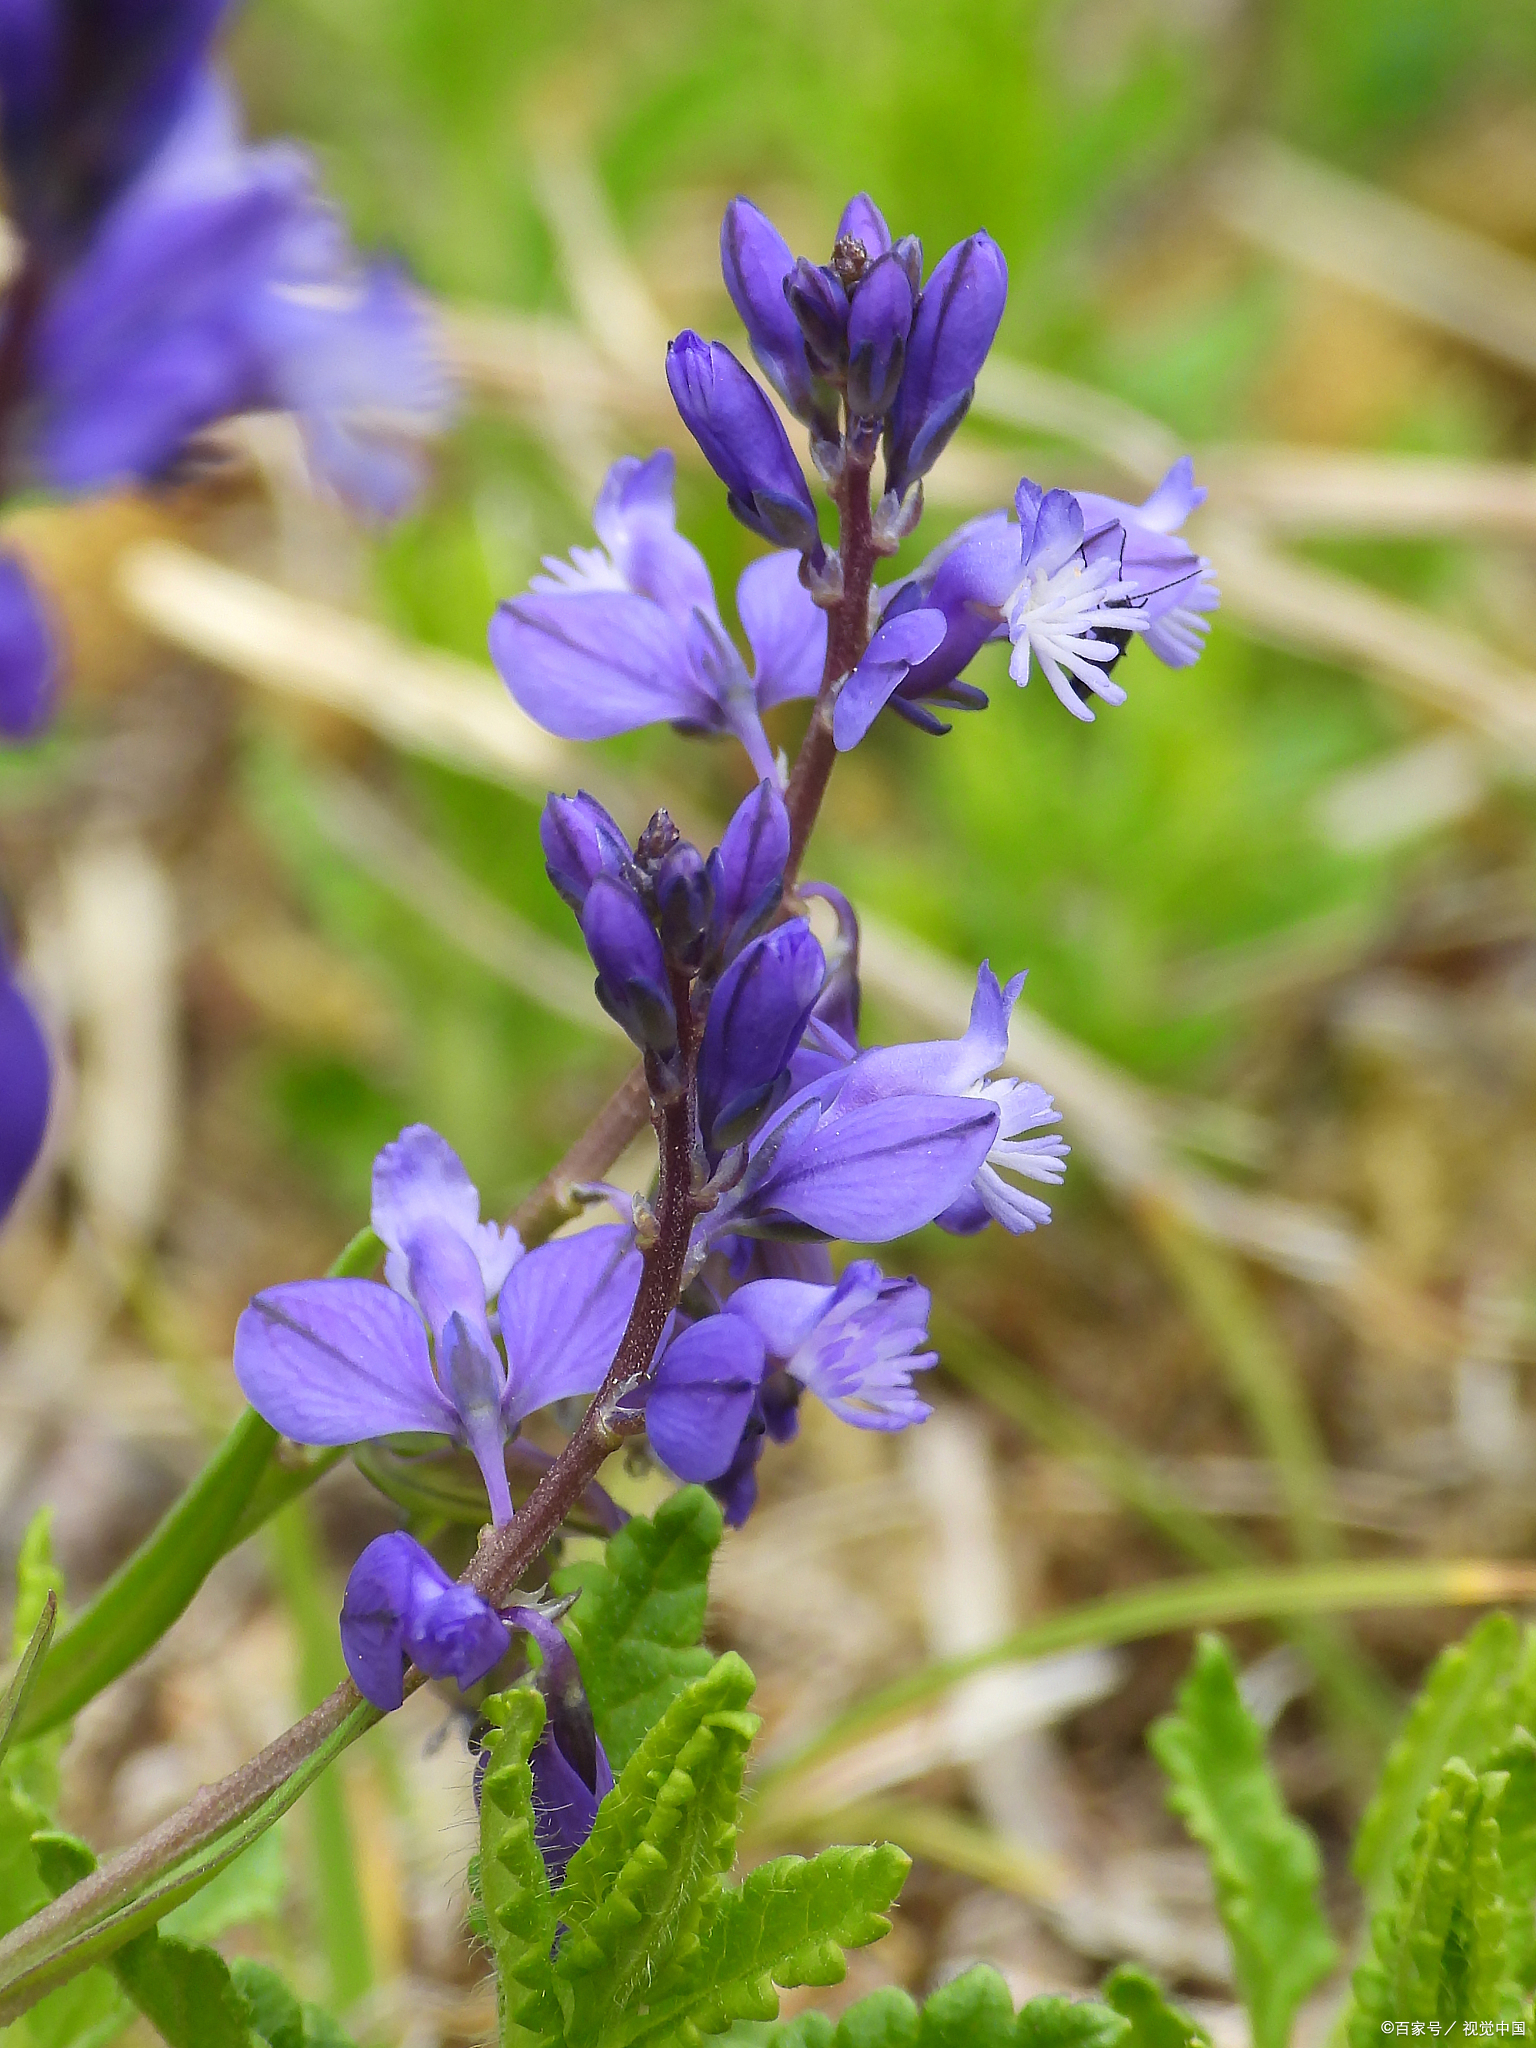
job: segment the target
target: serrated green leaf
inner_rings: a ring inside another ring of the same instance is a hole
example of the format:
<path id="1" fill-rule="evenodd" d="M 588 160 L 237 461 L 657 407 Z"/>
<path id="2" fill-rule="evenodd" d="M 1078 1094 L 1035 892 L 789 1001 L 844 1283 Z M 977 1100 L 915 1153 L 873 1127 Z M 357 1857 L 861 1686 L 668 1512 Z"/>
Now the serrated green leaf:
<path id="1" fill-rule="evenodd" d="M 1043 1994 L 1025 2003 L 1017 2017 L 1014 2036 L 1015 2048 L 1120 2048 L 1130 2031 L 1130 2022 L 1124 2015 L 1101 2003 Z"/>
<path id="2" fill-rule="evenodd" d="M 1484 1618 L 1462 1641 L 1443 1650 L 1429 1672 L 1385 1761 L 1376 1791 L 1361 1822 L 1354 1850 L 1353 1865 L 1370 1902 L 1379 1907 L 1389 1896 L 1398 1859 L 1412 1837 L 1422 1803 L 1450 1757 L 1460 1756 L 1475 1769 L 1513 1729 L 1515 1708 L 1510 1689 L 1524 1662 L 1520 1632 L 1507 1615 L 1495 1613 Z"/>
<path id="3" fill-rule="evenodd" d="M 554 1908 L 565 1927 L 554 1969 L 566 2027 L 566 2048 L 583 2048 L 626 2038 L 615 2024 L 641 1989 L 667 1980 L 667 1971 L 698 1948 L 700 1912 L 733 1861 L 745 1754 L 759 1723 L 746 1709 L 755 1683 L 742 1659 L 729 1653 L 680 1693 L 635 1751 L 601 1806 L 589 1839 L 572 1859 Z"/>
<path id="4" fill-rule="evenodd" d="M 1202 1636 L 1175 1713 L 1157 1722 L 1148 1741 L 1170 1782 L 1169 1803 L 1209 1858 L 1219 1910 L 1233 1951 L 1236 1985 L 1249 2017 L 1255 2048 L 1286 2048 L 1296 2008 L 1333 1966 L 1338 1953 L 1317 1901 L 1322 1862 L 1311 1833 L 1289 1813 L 1267 1763 L 1262 1732 L 1242 1701 L 1230 1655 L 1218 1637 Z"/>
<path id="5" fill-rule="evenodd" d="M 773 2019 L 778 2007 L 777 1988 L 838 1983 L 845 1974 L 844 1949 L 866 1946 L 889 1930 L 888 1912 L 910 1867 L 905 1853 L 888 1845 L 829 1848 L 810 1860 L 785 1856 L 751 1870 L 739 1888 L 721 1888 L 702 1914 L 697 1943 L 647 1992 L 644 2020 L 623 2039 L 652 2048 L 671 2041 L 683 2020 L 710 2034 L 736 2021 Z"/>
<path id="6" fill-rule="evenodd" d="M 1413 1838 L 1399 1860 L 1392 1903 L 1372 1920 L 1370 1956 L 1355 1974 L 1346 2034 L 1353 2048 L 1377 2038 L 1385 2022 L 1406 2019 L 1446 2024 L 1514 2017 L 1519 2011 L 1519 1990 L 1510 1977 L 1505 1882 L 1499 1851 L 1499 1809 L 1509 1781 L 1504 1772 L 1475 1773 L 1462 1759 L 1452 1757 L 1423 1801 Z"/>
<path id="7" fill-rule="evenodd" d="M 559 2009 L 554 1998 L 551 1956 L 557 1924 L 543 1859 L 536 1840 L 529 1759 L 545 1724 L 546 1706 L 538 1692 L 525 1686 L 494 1697 L 484 1707 L 496 1730 L 485 1742 L 486 1767 L 481 1786 L 478 1883 L 484 1933 L 496 1962 L 503 2048 L 559 2039 Z"/>
<path id="8" fill-rule="evenodd" d="M 1522 1725 L 1490 1760 L 1490 1768 L 1502 1774 L 1507 1781 L 1499 1809 L 1500 1851 L 1505 1894 L 1512 1907 L 1508 1932 L 1508 1974 L 1529 1995 L 1536 1987 L 1536 1918 L 1529 1906 L 1536 1897 L 1536 1737 Z"/>
<path id="9" fill-rule="evenodd" d="M 724 1528 L 720 1507 L 703 1487 L 691 1486 L 667 1499 L 652 1518 L 635 1517 L 608 1541 L 604 1559 L 555 1574 L 557 1590 L 582 1592 L 566 1623 L 593 1712 L 596 1729 L 616 1774 L 684 1686 L 710 1670 L 712 1655 L 699 1645 L 704 1625 L 709 1567 Z"/>
<path id="10" fill-rule="evenodd" d="M 354 2048 L 354 2044 L 331 2016 L 300 1999 L 271 1966 L 249 1958 L 239 1958 L 230 1964 L 230 1975 L 249 2008 L 255 2041 L 252 2048 Z"/>
<path id="11" fill-rule="evenodd" d="M 922 2009 L 918 2032 L 918 2048 L 1013 2048 L 1015 2033 L 1014 2004 L 1005 1979 L 995 1969 L 978 1964 L 930 1994 Z"/>
<path id="12" fill-rule="evenodd" d="M 836 2048 L 913 2048 L 918 2038 L 918 2013 L 915 2003 L 906 1992 L 896 1987 L 886 1986 L 866 1995 L 842 2015 L 835 2034 Z"/>
<path id="13" fill-rule="evenodd" d="M 103 2048 L 119 2036 L 132 2018 L 132 2009 L 107 1970 L 94 1968 L 45 1997 L 7 2031 L 6 2039 L 26 2048 Z M 39 1873 L 31 1842 L 34 1832 L 48 1817 L 0 1772 L 0 1932 L 7 1932 L 47 1904 L 53 1895 Z"/>
<path id="14" fill-rule="evenodd" d="M 1122 1965 L 1113 1970 L 1101 1986 L 1104 2003 L 1129 2023 L 1129 2033 L 1124 2038 L 1125 2048 L 1194 2048 L 1194 2044 L 1208 2044 L 1210 2038 L 1199 2024 L 1171 2004 L 1155 1979 L 1136 1966 Z"/>

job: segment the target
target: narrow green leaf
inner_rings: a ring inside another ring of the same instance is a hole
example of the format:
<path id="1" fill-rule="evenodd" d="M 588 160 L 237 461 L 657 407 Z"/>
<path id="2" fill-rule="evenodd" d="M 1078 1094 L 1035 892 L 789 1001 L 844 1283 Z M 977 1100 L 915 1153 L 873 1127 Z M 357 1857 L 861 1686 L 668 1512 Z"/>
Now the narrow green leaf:
<path id="1" fill-rule="evenodd" d="M 1012 1996 L 1001 1974 L 988 1966 L 977 1965 L 930 1994 L 923 2007 L 918 2030 L 918 2048 L 1014 2048 L 1016 2033 Z"/>
<path id="2" fill-rule="evenodd" d="M 1310 1832 L 1289 1814 L 1267 1763 L 1262 1733 L 1242 1701 L 1230 1656 L 1218 1637 L 1201 1636 L 1174 1715 L 1157 1722 L 1148 1741 L 1170 1782 L 1169 1803 L 1208 1855 L 1221 1916 L 1232 1947 L 1238 1991 L 1248 2012 L 1255 2048 L 1286 2048 L 1296 2008 L 1333 1966 L 1338 1953 L 1317 1901 L 1322 1862 Z"/>
<path id="3" fill-rule="evenodd" d="M 592 2048 L 613 2038 L 613 2015 L 626 2009 L 641 1987 L 665 1981 L 668 1968 L 697 1945 L 701 1910 L 734 1857 L 745 1754 L 759 1723 L 746 1709 L 755 1681 L 741 1658 L 729 1653 L 679 1694 L 637 1748 L 601 1807 L 588 1840 L 573 1858 L 553 1908 L 566 1927 L 554 1968 L 566 2021 L 566 2048 Z"/>
<path id="4" fill-rule="evenodd" d="M 278 1438 L 275 1431 L 253 1411 L 246 1411 L 198 1477 L 145 1540 L 56 1639 L 21 1716 L 17 1732 L 23 1740 L 46 1732 L 68 1719 L 143 1655 L 184 1611 L 225 1548 L 227 1538 L 269 1462 Z"/>
<path id="5" fill-rule="evenodd" d="M 1015 2048 L 1121 2048 L 1130 2030 L 1130 2022 L 1124 2015 L 1101 2003 L 1043 1994 L 1027 2002 L 1018 2014 L 1014 2034 Z"/>
<path id="6" fill-rule="evenodd" d="M 1142 1969 L 1123 1964 L 1111 1972 L 1102 1986 L 1103 2002 L 1129 2023 L 1129 2032 L 1124 2041 L 1124 2048 L 1195 2048 L 1196 2043 L 1208 2048 L 1209 2038 L 1196 2022 L 1170 2004 L 1157 1981 Z"/>
<path id="7" fill-rule="evenodd" d="M 1413 1834 L 1421 1804 L 1449 1758 L 1459 1756 L 1476 1768 L 1513 1727 L 1513 1708 L 1509 1691 L 1521 1652 L 1520 1632 L 1508 1615 L 1494 1613 L 1481 1620 L 1464 1639 L 1441 1652 L 1420 1689 L 1389 1752 L 1374 1795 L 1362 1819 L 1354 1848 L 1353 1865 L 1370 1902 L 1379 1906 L 1390 1891 L 1398 1858 Z"/>
<path id="8" fill-rule="evenodd" d="M 592 1707 L 598 1733 L 615 1771 L 621 1771 L 642 1739 L 685 1685 L 710 1670 L 711 1654 L 699 1646 L 704 1624 L 709 1568 L 724 1526 L 720 1507 L 702 1487 L 691 1486 L 670 1497 L 651 1520 L 637 1516 L 607 1542 L 605 1558 L 556 1574 L 557 1590 L 582 1592 L 566 1623 Z"/>
<path id="9" fill-rule="evenodd" d="M 10 1745 L 18 1717 L 30 1694 L 39 1666 L 49 1647 L 57 1621 L 58 1605 L 56 1592 L 50 1587 L 44 1599 L 42 1609 L 0 1703 L 0 1762 Z"/>
<path id="10" fill-rule="evenodd" d="M 481 1786 L 478 1880 L 485 1935 L 496 1963 L 503 2048 L 524 2048 L 524 2044 L 559 2038 L 560 2024 L 551 1959 L 557 1924 L 542 1854 L 537 1846 L 529 1759 L 545 1723 L 545 1702 L 535 1690 L 524 1686 L 487 1700 L 484 1711 L 497 1730 L 486 1742 L 486 1767 Z"/>

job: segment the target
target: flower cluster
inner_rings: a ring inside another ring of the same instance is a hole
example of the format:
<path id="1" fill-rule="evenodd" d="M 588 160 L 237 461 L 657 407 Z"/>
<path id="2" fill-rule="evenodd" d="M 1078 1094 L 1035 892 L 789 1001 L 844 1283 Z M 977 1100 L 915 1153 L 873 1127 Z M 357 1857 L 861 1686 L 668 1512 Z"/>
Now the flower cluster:
<path id="1" fill-rule="evenodd" d="M 417 478 L 416 440 L 442 416 L 444 392 L 424 316 L 398 274 L 359 265 L 340 222 L 317 196 L 308 160 L 289 144 L 245 144 L 230 94 L 210 67 L 210 47 L 225 10 L 221 0 L 85 8 L 70 0 L 37 0 L 0 18 L 0 164 L 20 248 L 0 315 L 0 485 L 78 493 L 161 479 L 200 429 L 237 412 L 279 408 L 299 416 L 317 473 L 359 510 L 384 517 L 403 509 Z M 25 738 L 45 725 L 54 703 L 60 655 L 45 605 L 12 556 L 0 557 L 0 737 Z"/>

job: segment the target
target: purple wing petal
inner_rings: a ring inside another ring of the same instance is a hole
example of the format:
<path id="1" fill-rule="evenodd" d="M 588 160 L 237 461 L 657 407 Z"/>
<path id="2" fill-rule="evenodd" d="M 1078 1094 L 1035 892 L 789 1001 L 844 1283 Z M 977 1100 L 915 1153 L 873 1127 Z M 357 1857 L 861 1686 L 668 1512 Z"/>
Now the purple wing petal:
<path id="1" fill-rule="evenodd" d="M 986 1100 L 913 1096 L 886 1099 L 825 1119 L 806 1141 L 782 1152 L 756 1197 L 759 1214 L 785 1216 L 836 1237 L 858 1242 L 877 1242 L 904 1235 L 931 1221 L 953 1202 L 982 1166 L 997 1129 L 997 1108 Z"/>
<path id="2" fill-rule="evenodd" d="M 882 707 L 907 678 L 912 667 L 934 654 L 946 636 L 947 622 L 942 611 L 916 608 L 885 618 L 838 696 L 833 719 L 834 741 L 840 751 L 850 750 L 865 736 Z"/>
<path id="3" fill-rule="evenodd" d="M 458 1415 L 433 1379 L 425 1329 L 413 1305 L 384 1285 L 366 1280 L 334 1279 L 280 1285 L 257 1295 L 240 1317 L 235 1334 L 234 1371 L 245 1396 L 272 1426 L 301 1443 L 339 1445 L 400 1431 L 458 1432 Z"/>
<path id="4" fill-rule="evenodd" d="M 372 1226 L 387 1247 L 386 1277 L 400 1290 L 408 1286 L 408 1242 L 427 1221 L 440 1221 L 472 1247 L 480 1264 L 483 1281 L 482 1302 L 493 1297 L 523 1250 L 516 1230 L 480 1221 L 480 1196 L 456 1152 L 442 1136 L 424 1123 L 408 1126 L 375 1157 L 372 1182 Z"/>
<path id="5" fill-rule="evenodd" d="M 714 729 L 720 725 L 719 705 L 693 674 L 686 635 L 676 620 L 650 599 L 618 592 L 579 592 L 555 596 L 535 593 L 501 604 L 488 629 L 491 657 L 515 700 L 536 722 L 559 737 L 584 740 L 605 738 L 659 721 L 683 721 Z"/>
<path id="6" fill-rule="evenodd" d="M 739 578 L 736 594 L 738 616 L 755 658 L 754 686 L 760 713 L 786 701 L 814 697 L 820 686 L 826 653 L 827 619 L 799 580 L 799 555 L 791 551 L 780 551 L 751 563 Z"/>
<path id="7" fill-rule="evenodd" d="M 748 1420 L 765 1365 L 763 1342 L 755 1328 L 742 1318 L 718 1316 L 690 1326 L 668 1347 L 659 1365 L 646 1402 L 646 1428 L 654 1451 L 680 1479 L 701 1483 L 720 1476 L 730 1467 Z"/>
<path id="8" fill-rule="evenodd" d="M 15 554 L 0 554 L 0 740 L 26 740 L 43 731 L 54 710 L 60 663 L 55 637 L 38 589 Z"/>
<path id="9" fill-rule="evenodd" d="M 987 961 L 980 966 L 968 1030 L 958 1039 L 899 1044 L 867 1051 L 849 1068 L 836 1098 L 844 1110 L 898 1094 L 963 1095 L 999 1067 L 1007 1052 L 1009 1020 L 1026 978 L 1021 974 L 1001 986 Z"/>
<path id="10" fill-rule="evenodd" d="M 600 1225 L 530 1252 L 513 1270 L 500 1297 L 500 1322 L 510 1368 L 504 1408 L 509 1423 L 568 1395 L 596 1392 L 612 1361 L 638 1291 L 642 1262 L 630 1232 L 621 1225 Z"/>
<path id="11" fill-rule="evenodd" d="M 759 1331 L 771 1358 L 786 1360 L 801 1348 L 832 1303 L 837 1291 L 835 1286 L 824 1286 L 786 1278 L 770 1278 L 746 1283 L 730 1297 L 726 1313 L 745 1318 Z"/>
<path id="12" fill-rule="evenodd" d="M 39 1154 L 48 1119 L 51 1083 L 50 1064 L 45 1040 L 36 1019 L 0 957 L 0 1221 L 6 1215 Z"/>

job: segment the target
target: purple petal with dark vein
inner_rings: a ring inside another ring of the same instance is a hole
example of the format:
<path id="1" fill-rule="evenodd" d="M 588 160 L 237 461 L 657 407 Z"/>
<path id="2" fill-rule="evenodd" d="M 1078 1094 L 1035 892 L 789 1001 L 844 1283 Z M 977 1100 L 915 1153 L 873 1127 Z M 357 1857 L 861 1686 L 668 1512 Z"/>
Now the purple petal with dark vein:
<path id="1" fill-rule="evenodd" d="M 500 1324 L 510 1370 L 503 1411 L 513 1424 L 537 1409 L 572 1395 L 596 1392 L 612 1362 L 638 1291 L 642 1262 L 630 1232 L 622 1225 L 601 1225 L 552 1242 L 528 1254 L 511 1272 L 500 1299 Z"/>
<path id="2" fill-rule="evenodd" d="M 738 616 L 754 657 L 754 688 L 760 714 L 783 702 L 815 696 L 822 681 L 827 639 L 827 616 L 799 580 L 800 555 L 791 550 L 775 552 L 748 565 L 735 590 Z"/>
<path id="3" fill-rule="evenodd" d="M 491 657 L 517 704 L 542 727 L 562 738 L 587 740 L 605 738 L 660 721 L 681 721 L 716 730 L 720 723 L 719 705 L 693 674 L 685 631 L 658 605 L 645 597 L 605 591 L 552 595 L 534 593 L 501 603 L 493 616 L 488 635 Z"/>
<path id="4" fill-rule="evenodd" d="M 878 1242 L 901 1236 L 930 1222 L 958 1196 L 982 1165 L 997 1132 L 998 1113 L 986 1100 L 900 1096 L 826 1118 L 801 1144 L 783 1149 L 753 1199 L 753 1213 L 764 1218 L 783 1217 L 853 1242 Z"/>
<path id="5" fill-rule="evenodd" d="M 806 920 L 793 918 L 750 943 L 727 968 L 711 998 L 698 1064 L 698 1116 L 707 1154 L 714 1164 L 728 1146 L 741 1143 L 772 1105 L 776 1083 L 787 1094 L 789 1064 L 825 977 L 825 957 Z"/>
<path id="6" fill-rule="evenodd" d="M 743 1318 L 711 1317 L 688 1328 L 669 1345 L 660 1362 L 646 1400 L 646 1428 L 653 1450 L 679 1478 L 700 1483 L 719 1477 L 730 1466 L 750 1414 L 766 1362 L 761 1336 Z"/>
<path id="7" fill-rule="evenodd" d="M 905 680 L 912 666 L 930 657 L 944 639 L 948 625 L 943 613 L 932 608 L 902 611 L 883 620 L 858 663 L 838 694 L 833 716 L 834 743 L 839 751 L 848 751 L 865 737 L 880 711 Z"/>
<path id="8" fill-rule="evenodd" d="M 773 913 L 780 901 L 790 842 L 789 822 L 782 795 L 766 777 L 738 806 L 726 828 L 720 847 L 710 855 L 709 870 L 715 892 L 710 951 L 717 962 L 728 962 Z"/>
<path id="9" fill-rule="evenodd" d="M 237 1323 L 234 1347 L 234 1373 L 249 1402 L 276 1430 L 305 1444 L 339 1445 L 401 1431 L 459 1433 L 459 1417 L 433 1378 L 425 1328 L 414 1306 L 383 1284 L 365 1280 L 333 1279 L 282 1284 L 256 1295 Z"/>
<path id="10" fill-rule="evenodd" d="M 722 220 L 720 243 L 721 267 L 727 290 L 746 330 L 755 359 L 793 412 L 807 421 L 816 412 L 816 395 L 799 325 L 786 300 L 783 283 L 795 263 L 791 250 L 770 220 L 749 201 L 739 196 L 728 205 Z"/>

